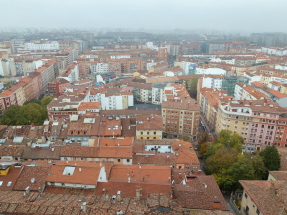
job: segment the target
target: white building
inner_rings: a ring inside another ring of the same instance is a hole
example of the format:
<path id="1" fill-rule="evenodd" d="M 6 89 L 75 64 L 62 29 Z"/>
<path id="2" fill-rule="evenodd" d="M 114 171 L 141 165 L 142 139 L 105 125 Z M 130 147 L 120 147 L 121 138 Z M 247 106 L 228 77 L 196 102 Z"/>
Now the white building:
<path id="1" fill-rule="evenodd" d="M 96 73 L 107 73 L 108 71 L 108 63 L 97 63 L 96 66 Z"/>
<path id="2" fill-rule="evenodd" d="M 256 82 L 260 82 L 260 80 L 261 76 L 259 75 L 252 74 L 248 72 L 246 73 L 245 71 L 243 76 L 248 78 L 249 80 L 249 84 L 251 84 L 251 82 L 258 81 Z"/>
<path id="3" fill-rule="evenodd" d="M 24 45 L 24 49 L 27 50 L 50 50 L 59 49 L 59 42 L 57 41 L 47 41 L 43 43 L 31 43 L 33 42 L 25 43 Z"/>
<path id="4" fill-rule="evenodd" d="M 131 57 L 131 55 L 127 53 L 120 53 L 122 54 L 111 55 L 110 58 L 113 59 L 127 59 Z"/>
<path id="5" fill-rule="evenodd" d="M 203 87 L 209 88 L 221 90 L 222 86 L 222 84 L 223 76 L 217 76 L 213 77 L 209 76 L 204 76 L 202 80 L 202 87 L 205 88 Z"/>
<path id="6" fill-rule="evenodd" d="M 287 70 L 287 65 L 277 65 L 276 64 L 275 69 L 283 70 Z"/>
<path id="7" fill-rule="evenodd" d="M 210 62 L 214 62 L 223 63 L 230 64 L 234 65 L 235 63 L 235 58 L 231 57 L 215 57 L 211 59 Z"/>
<path id="8" fill-rule="evenodd" d="M 89 101 L 92 102 L 100 102 L 101 104 L 101 109 L 104 110 L 124 110 L 131 106 L 134 106 L 134 98 L 132 93 L 128 93 L 124 92 L 120 93 L 102 93 L 99 91 L 97 92 L 93 91 L 89 96 Z"/>
<path id="9" fill-rule="evenodd" d="M 196 70 L 195 74 L 199 74 L 214 75 L 226 75 L 226 71 L 222 69 L 218 68 L 210 68 L 204 69 L 206 68 L 196 68 Z"/>
<path id="10" fill-rule="evenodd" d="M 287 55 L 287 49 L 274 47 L 262 47 L 261 50 L 262 52 L 272 55 L 282 56 Z"/>

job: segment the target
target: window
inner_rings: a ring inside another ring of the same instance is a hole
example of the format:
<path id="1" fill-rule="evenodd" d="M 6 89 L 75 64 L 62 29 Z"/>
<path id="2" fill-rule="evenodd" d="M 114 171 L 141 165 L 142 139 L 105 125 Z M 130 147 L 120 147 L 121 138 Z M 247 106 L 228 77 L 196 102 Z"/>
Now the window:
<path id="1" fill-rule="evenodd" d="M 130 161 L 130 159 L 127 159 L 128 164 Z"/>
<path id="2" fill-rule="evenodd" d="M 102 161 L 106 161 L 106 158 L 102 158 Z"/>
<path id="3" fill-rule="evenodd" d="M 0 188 L 2 186 L 3 182 L 4 181 L 0 181 Z"/>
<path id="4" fill-rule="evenodd" d="M 65 183 L 61 183 L 62 186 L 65 186 Z"/>
<path id="5" fill-rule="evenodd" d="M 259 215 L 260 213 L 260 211 L 257 207 L 256 213 Z"/>
<path id="6" fill-rule="evenodd" d="M 77 187 L 77 184 L 73 184 L 73 187 Z"/>
<path id="7" fill-rule="evenodd" d="M 73 161 L 76 161 L 76 157 L 73 157 Z"/>
<path id="8" fill-rule="evenodd" d="M 79 159 L 82 161 L 84 161 L 84 158 L 82 157 Z"/>
<path id="9" fill-rule="evenodd" d="M 153 137 L 153 139 L 156 139 L 156 137 Z"/>
<path id="10" fill-rule="evenodd" d="M 157 132 L 154 132 L 154 136 L 156 133 Z"/>
<path id="11" fill-rule="evenodd" d="M 143 134 L 143 132 L 140 133 Z"/>
<path id="12" fill-rule="evenodd" d="M 245 193 L 245 197 L 247 200 L 248 196 L 247 193 Z"/>
<path id="13" fill-rule="evenodd" d="M 149 132 L 147 132 L 147 135 L 149 135 Z"/>
<path id="14" fill-rule="evenodd" d="M 117 159 L 118 162 L 122 161 L 120 160 L 122 159 Z"/>

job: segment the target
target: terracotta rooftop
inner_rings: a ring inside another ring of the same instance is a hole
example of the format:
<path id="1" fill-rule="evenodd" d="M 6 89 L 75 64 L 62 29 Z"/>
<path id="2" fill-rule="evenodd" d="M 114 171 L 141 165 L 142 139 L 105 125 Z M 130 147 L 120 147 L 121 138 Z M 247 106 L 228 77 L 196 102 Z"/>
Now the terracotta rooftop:
<path id="1" fill-rule="evenodd" d="M 24 167 L 23 165 L 19 166 L 15 165 L 9 165 L 9 170 L 7 175 L 0 175 L 0 181 L 2 181 L 2 183 L 0 187 L 0 190 L 12 190 L 14 187 L 21 171 Z M 6 165 L 1 165 L 1 167 L 5 166 Z M 11 184 L 9 183 L 10 181 L 11 183 Z"/>
<path id="2" fill-rule="evenodd" d="M 136 129 L 139 130 L 163 130 L 163 121 L 162 116 L 155 116 L 141 115 L 137 115 L 136 118 Z"/>
<path id="3" fill-rule="evenodd" d="M 286 198 L 287 184 L 285 180 L 283 181 L 265 181 L 261 180 L 263 181 L 239 181 L 245 190 L 247 194 L 251 197 L 252 200 L 257 206 L 260 210 L 262 214 L 284 214 L 285 212 L 285 206 L 284 202 L 286 202 Z"/>
<path id="4" fill-rule="evenodd" d="M 50 174 L 46 179 L 47 182 L 53 182 L 66 183 L 96 185 L 98 182 L 98 178 L 101 170 L 104 166 L 106 172 L 110 172 L 110 169 L 112 165 L 111 163 L 103 163 L 91 161 L 70 162 L 60 161 L 53 165 L 50 171 Z M 65 169 L 70 167 L 74 168 L 74 169 L 73 173 L 67 174 L 69 173 L 65 173 Z"/>
<path id="5" fill-rule="evenodd" d="M 175 197 L 180 205 L 184 208 L 203 210 L 214 210 L 214 201 L 220 201 L 220 210 L 225 211 L 230 211 L 221 192 L 213 176 L 196 176 L 193 180 L 187 181 L 185 185 L 183 184 L 174 184 L 174 193 Z"/>
<path id="6" fill-rule="evenodd" d="M 52 148 L 44 148 L 38 149 L 27 147 L 25 147 L 23 152 L 22 157 L 24 159 L 43 159 L 56 160 L 60 160 L 60 156 L 61 148 L 62 147 L 57 146 L 53 147 L 53 151 Z"/>
<path id="7" fill-rule="evenodd" d="M 43 187 L 45 183 L 46 177 L 47 177 L 51 167 L 49 166 L 25 166 L 21 172 L 15 185 L 13 189 L 16 190 L 22 191 L 26 189 L 29 185 L 31 191 L 38 191 L 39 187 Z M 32 183 L 31 184 L 31 179 L 34 178 L 36 182 Z"/>
<path id="8" fill-rule="evenodd" d="M 0 146 L 0 156 L 6 156 L 21 157 L 22 154 L 25 147 L 23 146 Z"/>

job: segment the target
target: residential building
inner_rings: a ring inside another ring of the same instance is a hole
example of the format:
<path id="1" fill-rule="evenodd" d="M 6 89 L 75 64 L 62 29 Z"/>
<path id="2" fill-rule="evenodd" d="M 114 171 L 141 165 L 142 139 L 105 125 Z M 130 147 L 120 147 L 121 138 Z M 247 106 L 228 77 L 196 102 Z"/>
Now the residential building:
<path id="1" fill-rule="evenodd" d="M 137 139 L 162 139 L 163 124 L 163 120 L 161 116 L 156 116 L 150 115 L 152 116 L 144 115 L 137 115 L 136 118 L 136 133 Z"/>
<path id="2" fill-rule="evenodd" d="M 55 98 L 57 98 L 61 95 L 63 95 L 63 94 L 66 90 L 66 86 L 70 85 L 71 83 L 67 80 L 64 78 L 56 78 L 55 81 L 51 82 L 48 83 L 48 88 L 49 96 L 51 96 Z"/>
<path id="3" fill-rule="evenodd" d="M 30 42 L 26 42 L 24 45 L 24 49 L 27 50 L 50 50 L 59 49 L 59 42 L 57 41 L 48 41 L 42 40 L 38 43 Z"/>
<path id="4" fill-rule="evenodd" d="M 219 101 L 217 117 L 216 128 L 216 132 L 219 133 L 221 129 L 226 129 L 237 132 L 239 134 L 244 138 L 244 142 L 243 149 L 249 151 L 260 150 L 262 146 L 267 145 L 271 145 L 275 140 L 277 126 L 277 122 L 279 119 L 280 112 L 284 114 L 285 110 L 275 103 L 271 101 L 263 100 L 255 100 L 251 101 L 245 100 L 236 100 L 220 99 Z"/>
<path id="5" fill-rule="evenodd" d="M 98 182 L 107 182 L 108 180 L 107 176 L 110 171 L 112 165 L 111 163 L 89 162 L 74 162 L 70 164 L 64 161 L 60 161 L 55 163 L 51 168 L 50 173 L 46 179 L 47 186 L 58 187 L 72 188 L 76 188 L 95 189 Z"/>
<path id="6" fill-rule="evenodd" d="M 86 162 L 99 161 L 101 162 L 112 161 L 114 165 L 132 165 L 132 147 L 127 146 L 123 147 L 115 146 L 106 147 L 88 146 L 63 146 L 61 152 L 60 156 L 62 161 L 80 162 Z"/>
<path id="7" fill-rule="evenodd" d="M 261 92 L 257 90 L 253 87 L 243 82 L 237 82 L 235 86 L 234 96 L 234 100 L 259 100 L 263 99 L 268 98 L 266 95 Z"/>
<path id="8" fill-rule="evenodd" d="M 186 175 L 182 176 L 182 181 L 178 184 L 174 184 L 174 196 L 182 207 L 185 214 L 194 213 L 204 211 L 216 211 L 215 213 L 222 211 L 230 211 L 219 188 L 214 177 L 215 176 L 198 176 L 190 174 L 191 175 Z M 200 192 L 200 195 L 197 193 Z"/>
<path id="9" fill-rule="evenodd" d="M 242 180 L 244 181 L 239 181 L 243 188 L 243 193 L 241 203 L 241 213 L 244 214 L 256 215 L 273 214 L 285 214 L 285 207 L 283 199 L 285 198 L 284 192 L 286 191 L 286 180 L 270 181 L 272 180 L 264 181 L 248 181 Z"/>
<path id="10" fill-rule="evenodd" d="M 166 85 L 164 84 L 156 84 L 152 86 L 152 103 L 155 104 L 161 104 L 164 98 L 164 89 Z"/>
<path id="11" fill-rule="evenodd" d="M 199 131 L 198 128 L 199 126 L 200 108 L 195 100 L 189 97 L 188 93 L 184 93 L 184 94 L 178 97 L 173 97 L 169 99 L 162 102 L 162 114 L 163 120 L 164 132 L 168 134 L 178 135 L 182 135 L 191 136 L 195 140 Z"/>

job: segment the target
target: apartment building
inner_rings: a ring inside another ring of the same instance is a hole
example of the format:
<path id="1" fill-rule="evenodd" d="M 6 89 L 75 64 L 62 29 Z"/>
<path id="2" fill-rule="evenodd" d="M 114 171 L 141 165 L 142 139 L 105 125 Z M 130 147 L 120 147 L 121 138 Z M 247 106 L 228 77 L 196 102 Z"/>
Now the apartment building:
<path id="1" fill-rule="evenodd" d="M 66 86 L 70 85 L 70 82 L 67 80 L 63 78 L 57 78 L 55 81 L 51 82 L 48 83 L 48 90 L 49 96 L 51 96 L 55 98 L 57 98 L 65 92 L 66 88 Z"/>
<path id="2" fill-rule="evenodd" d="M 57 41 L 50 41 L 42 40 L 40 41 L 30 42 L 24 43 L 24 50 L 50 50 L 59 49 L 59 42 Z"/>
<path id="3" fill-rule="evenodd" d="M 169 100 L 163 101 L 162 104 L 162 112 L 164 132 L 168 134 L 178 135 L 182 135 L 191 136 L 195 140 L 197 137 L 199 130 L 198 131 L 200 114 L 200 109 L 195 100 L 189 97 L 189 95 L 183 95 L 183 96 Z"/>
<path id="4" fill-rule="evenodd" d="M 133 57 L 131 58 L 113 59 L 109 59 L 108 62 L 108 72 L 113 72 L 118 76 L 122 75 L 123 74 L 130 74 L 139 70 L 143 70 L 146 68 L 146 64 L 141 57 Z"/>
<path id="5" fill-rule="evenodd" d="M 79 72 L 79 68 L 77 63 L 74 62 L 70 64 L 59 74 L 58 78 L 62 78 L 67 80 L 67 81 L 71 83 L 79 80 L 80 75 Z"/>
<path id="6" fill-rule="evenodd" d="M 244 138 L 244 142 L 243 149 L 250 151 L 260 150 L 261 146 L 272 145 L 275 139 L 277 126 L 277 121 L 278 123 L 280 113 L 285 113 L 285 109 L 282 108 L 277 104 L 271 101 L 265 99 L 263 100 L 257 100 L 249 101 L 245 100 L 219 99 L 218 112 L 216 124 L 216 132 L 219 133 L 221 129 L 226 129 L 237 132 L 239 134 Z"/>
<path id="7" fill-rule="evenodd" d="M 224 98 L 231 99 L 232 97 L 233 96 L 228 96 L 226 91 L 221 91 L 208 88 L 201 88 L 198 95 L 200 96 L 197 99 L 199 107 L 200 106 L 202 114 L 203 114 L 209 126 L 212 130 L 215 130 L 216 123 L 217 117 L 219 98 Z"/>
<path id="8" fill-rule="evenodd" d="M 137 115 L 136 118 L 136 133 L 137 139 L 162 139 L 163 124 L 163 120 L 161 116 Z"/>
<path id="9" fill-rule="evenodd" d="M 258 100 L 267 98 L 267 96 L 253 87 L 243 82 L 237 82 L 235 86 L 234 96 L 234 100 Z"/>
<path id="10" fill-rule="evenodd" d="M 162 102 L 164 98 L 164 90 L 166 86 L 165 84 L 156 84 L 152 86 L 152 103 L 155 104 L 162 104 Z"/>
<path id="11" fill-rule="evenodd" d="M 55 63 L 54 61 L 48 61 L 46 64 L 36 70 L 35 71 L 41 74 L 42 78 L 43 86 L 43 93 L 48 92 L 48 84 L 49 82 L 53 82 L 55 79 L 56 78 L 55 75 L 54 67 Z"/>

